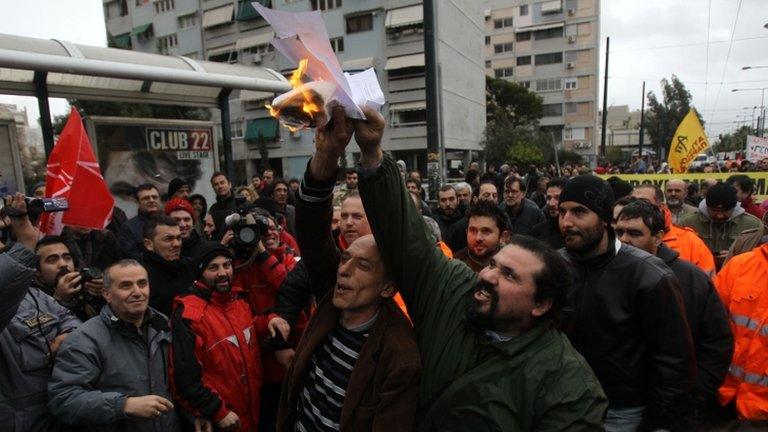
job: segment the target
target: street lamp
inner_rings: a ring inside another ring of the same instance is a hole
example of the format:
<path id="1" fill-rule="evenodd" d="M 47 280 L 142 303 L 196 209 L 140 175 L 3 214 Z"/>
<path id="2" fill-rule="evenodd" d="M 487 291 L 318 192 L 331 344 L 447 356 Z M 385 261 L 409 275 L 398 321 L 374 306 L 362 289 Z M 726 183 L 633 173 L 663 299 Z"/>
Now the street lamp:
<path id="1" fill-rule="evenodd" d="M 763 130 L 765 126 L 765 106 L 764 97 L 766 88 L 738 88 L 730 90 L 733 92 L 756 91 L 758 90 L 761 91 L 761 114 L 759 118 L 758 117 L 757 130 L 758 136 L 763 137 Z"/>

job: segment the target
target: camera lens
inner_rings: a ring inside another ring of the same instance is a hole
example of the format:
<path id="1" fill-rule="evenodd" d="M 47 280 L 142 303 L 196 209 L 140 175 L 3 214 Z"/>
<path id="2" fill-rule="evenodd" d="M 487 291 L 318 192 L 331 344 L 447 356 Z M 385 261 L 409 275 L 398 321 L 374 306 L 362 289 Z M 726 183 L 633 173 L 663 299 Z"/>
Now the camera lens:
<path id="1" fill-rule="evenodd" d="M 257 239 L 257 234 L 256 230 L 251 227 L 247 226 L 240 229 L 238 235 L 240 242 L 244 244 L 249 245 L 256 243 Z"/>

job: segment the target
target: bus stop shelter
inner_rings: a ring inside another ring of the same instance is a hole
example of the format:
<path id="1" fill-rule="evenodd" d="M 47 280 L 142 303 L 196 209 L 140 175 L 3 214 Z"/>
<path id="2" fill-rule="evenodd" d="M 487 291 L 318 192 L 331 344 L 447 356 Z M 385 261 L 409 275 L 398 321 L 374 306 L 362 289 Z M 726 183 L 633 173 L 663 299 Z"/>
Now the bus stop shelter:
<path id="1" fill-rule="evenodd" d="M 54 138 L 48 98 L 52 97 L 123 102 L 219 108 L 221 115 L 222 133 L 226 170 L 229 175 L 233 174 L 231 135 L 229 128 L 229 97 L 233 89 L 272 93 L 280 93 L 290 90 L 290 85 L 282 75 L 268 68 L 196 60 L 181 56 L 169 56 L 118 49 L 75 44 L 66 41 L 33 38 L 4 34 L 0 34 L 0 94 L 35 96 L 38 102 L 46 157 L 53 150 Z"/>

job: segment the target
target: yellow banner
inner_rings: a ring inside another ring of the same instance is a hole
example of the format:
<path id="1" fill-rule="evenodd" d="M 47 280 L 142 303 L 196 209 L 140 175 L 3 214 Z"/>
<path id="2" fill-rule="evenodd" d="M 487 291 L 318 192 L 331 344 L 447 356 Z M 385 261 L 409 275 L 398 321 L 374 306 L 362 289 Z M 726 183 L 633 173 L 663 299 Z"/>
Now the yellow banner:
<path id="1" fill-rule="evenodd" d="M 668 163 L 673 172 L 678 173 L 682 173 L 686 172 L 688 167 L 695 157 L 709 147 L 709 144 L 705 133 L 698 119 L 695 111 L 692 107 L 688 113 L 680 123 L 672 139 L 669 150 Z"/>
<path id="2" fill-rule="evenodd" d="M 628 182 L 634 187 L 640 184 L 649 183 L 659 186 L 664 191 L 666 186 L 666 182 L 673 179 L 680 179 L 689 183 L 691 182 L 700 183 L 707 179 L 715 179 L 723 182 L 732 175 L 737 174 L 745 174 L 755 182 L 754 195 L 758 202 L 768 199 L 768 191 L 766 188 L 768 181 L 768 172 L 740 172 L 738 173 L 707 173 L 673 174 L 630 174 L 608 175 L 599 175 L 600 178 L 606 179 L 613 176 L 616 176 Z"/>

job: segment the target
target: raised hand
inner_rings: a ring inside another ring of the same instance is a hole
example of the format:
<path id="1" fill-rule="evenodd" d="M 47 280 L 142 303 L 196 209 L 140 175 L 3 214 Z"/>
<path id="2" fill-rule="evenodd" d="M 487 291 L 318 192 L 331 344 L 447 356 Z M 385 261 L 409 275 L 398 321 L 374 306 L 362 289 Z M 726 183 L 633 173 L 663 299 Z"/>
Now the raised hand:
<path id="1" fill-rule="evenodd" d="M 385 124 L 383 116 L 377 111 L 368 107 L 362 107 L 363 112 L 366 116 L 366 120 L 355 120 L 355 139 L 361 150 L 361 165 L 365 167 L 371 167 L 379 164 L 383 156 L 381 145 Z"/>
<path id="2" fill-rule="evenodd" d="M 322 126 L 317 127 L 314 140 L 316 150 L 314 155 L 310 164 L 310 175 L 317 180 L 326 180 L 331 178 L 335 175 L 338 164 L 338 158 L 343 155 L 345 149 L 352 137 L 354 130 L 354 124 L 347 118 L 343 107 L 337 105 L 332 109 L 331 120 L 326 123 L 325 112 L 318 114 L 317 124 Z"/>

